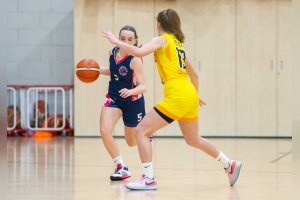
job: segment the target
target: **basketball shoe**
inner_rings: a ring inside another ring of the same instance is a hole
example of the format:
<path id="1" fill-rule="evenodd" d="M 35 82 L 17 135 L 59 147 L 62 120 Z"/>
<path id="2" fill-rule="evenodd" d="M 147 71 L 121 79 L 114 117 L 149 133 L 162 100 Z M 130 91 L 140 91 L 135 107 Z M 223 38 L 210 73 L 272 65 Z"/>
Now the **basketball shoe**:
<path id="1" fill-rule="evenodd" d="M 240 170 L 242 165 L 243 164 L 239 161 L 232 160 L 230 163 L 230 166 L 226 169 L 224 168 L 226 173 L 227 173 L 229 180 L 230 185 L 233 186 L 237 180 L 239 176 Z"/>
<path id="2" fill-rule="evenodd" d="M 114 173 L 110 176 L 110 179 L 113 181 L 119 180 L 123 180 L 130 177 L 131 175 L 129 171 L 128 167 L 124 166 L 121 165 L 123 164 L 117 164 L 117 168 L 116 168 Z"/>
<path id="3" fill-rule="evenodd" d="M 155 179 L 154 178 L 152 179 L 149 178 L 144 175 L 142 175 L 140 179 L 134 182 L 127 184 L 126 187 L 127 188 L 131 190 L 156 190 L 157 188 L 157 183 Z"/>

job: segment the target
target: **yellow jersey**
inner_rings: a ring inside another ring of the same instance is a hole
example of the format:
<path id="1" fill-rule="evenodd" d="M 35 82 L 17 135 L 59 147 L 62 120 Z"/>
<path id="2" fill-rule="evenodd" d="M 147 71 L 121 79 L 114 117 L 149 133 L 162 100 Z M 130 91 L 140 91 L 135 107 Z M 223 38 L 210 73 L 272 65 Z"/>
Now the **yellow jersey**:
<path id="1" fill-rule="evenodd" d="M 173 34 L 166 33 L 162 35 L 166 40 L 166 45 L 162 48 L 159 49 L 154 52 L 154 56 L 157 68 L 161 78 L 162 82 L 166 82 L 168 80 L 175 78 L 185 77 L 188 78 L 187 72 L 186 71 L 186 67 L 185 63 L 186 57 L 185 49 L 181 43 Z"/>
<path id="2" fill-rule="evenodd" d="M 164 98 L 154 107 L 166 116 L 174 120 L 185 121 L 193 121 L 198 119 L 198 110 L 199 100 L 197 92 L 194 86 L 189 79 L 186 70 L 185 59 L 186 61 L 186 55 L 185 50 L 183 46 L 174 35 L 166 33 L 162 35 L 166 40 L 166 45 L 162 48 L 155 51 L 154 54 L 157 68 L 163 83 L 164 83 Z"/>

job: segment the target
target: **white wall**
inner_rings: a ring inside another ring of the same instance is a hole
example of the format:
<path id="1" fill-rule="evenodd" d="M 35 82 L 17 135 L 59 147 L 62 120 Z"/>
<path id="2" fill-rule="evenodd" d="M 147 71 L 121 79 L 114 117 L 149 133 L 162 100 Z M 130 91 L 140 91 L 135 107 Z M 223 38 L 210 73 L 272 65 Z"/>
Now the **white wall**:
<path id="1" fill-rule="evenodd" d="M 74 32 L 73 13 L 73 0 L 8 0 L 8 12 L 7 17 L 8 27 L 7 68 L 7 74 L 8 84 L 68 84 L 73 85 L 73 36 Z"/>

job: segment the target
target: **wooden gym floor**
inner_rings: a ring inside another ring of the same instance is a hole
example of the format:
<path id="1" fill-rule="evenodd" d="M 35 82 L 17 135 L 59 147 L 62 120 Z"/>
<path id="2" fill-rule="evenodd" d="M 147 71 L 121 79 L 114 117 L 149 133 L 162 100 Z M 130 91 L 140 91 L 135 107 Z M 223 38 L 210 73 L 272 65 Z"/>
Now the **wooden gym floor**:
<path id="1" fill-rule="evenodd" d="M 119 200 L 128 199 L 133 200 L 137 199 L 182 200 L 198 199 L 211 200 L 258 200 L 291 199 L 292 181 L 292 139 L 210 139 L 231 158 L 242 160 L 243 165 L 239 180 L 234 188 L 228 186 L 227 178 L 221 166 L 217 162 L 201 152 L 187 146 L 182 138 L 153 138 L 155 173 L 159 187 L 157 191 L 130 191 L 124 188 L 127 181 L 115 182 L 110 182 L 109 177 L 114 168 L 112 161 L 106 152 L 100 138 L 58 138 L 44 139 L 8 138 L 7 142 L 8 152 L 8 200 L 74 200 Z M 128 181 L 136 180 L 141 172 L 139 159 L 136 147 L 130 148 L 126 146 L 124 139 L 118 138 L 118 142 L 124 158 L 132 174 Z"/>

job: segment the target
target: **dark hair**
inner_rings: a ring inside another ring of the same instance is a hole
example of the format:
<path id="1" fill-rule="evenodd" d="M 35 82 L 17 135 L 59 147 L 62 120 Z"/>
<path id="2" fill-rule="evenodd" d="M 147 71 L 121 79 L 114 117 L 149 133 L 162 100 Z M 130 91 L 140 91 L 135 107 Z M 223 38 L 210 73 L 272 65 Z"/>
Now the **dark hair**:
<path id="1" fill-rule="evenodd" d="M 172 34 L 174 34 L 177 39 L 182 43 L 184 42 L 185 37 L 181 29 L 181 22 L 179 17 L 176 11 L 172 9 L 168 9 L 160 12 L 157 17 L 157 22 L 161 23 L 160 24 L 160 25 L 165 32 Z"/>
<path id="2" fill-rule="evenodd" d="M 123 30 L 130 31 L 134 33 L 134 38 L 136 39 L 136 43 L 133 45 L 136 46 L 138 45 L 138 38 L 137 33 L 135 29 L 136 28 L 131 27 L 133 26 L 127 25 L 122 28 L 121 29 L 119 33 L 119 38 L 121 34 L 121 33 Z"/>

